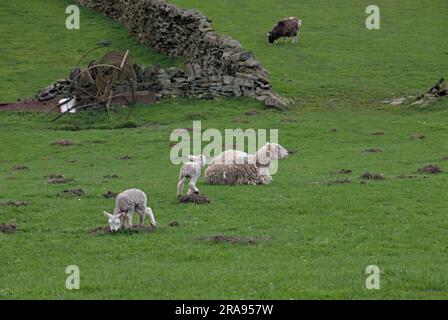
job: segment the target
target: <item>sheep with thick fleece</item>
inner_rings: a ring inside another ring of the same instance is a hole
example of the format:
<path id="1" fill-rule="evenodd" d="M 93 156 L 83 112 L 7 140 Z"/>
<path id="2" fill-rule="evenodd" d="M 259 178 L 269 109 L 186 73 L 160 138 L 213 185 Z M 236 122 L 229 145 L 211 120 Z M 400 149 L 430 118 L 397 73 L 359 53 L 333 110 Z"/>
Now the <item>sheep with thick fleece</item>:
<path id="1" fill-rule="evenodd" d="M 254 154 L 248 154 L 244 152 L 235 150 L 229 150 L 224 152 L 212 159 L 209 166 L 205 172 L 205 179 L 207 184 L 247 184 L 251 185 L 260 184 L 268 184 L 273 181 L 269 173 L 269 168 L 272 160 L 286 159 L 288 155 L 288 151 L 280 145 L 276 143 L 267 143 Z"/>
<path id="2" fill-rule="evenodd" d="M 189 179 L 189 189 L 187 193 L 188 194 L 194 193 L 198 194 L 200 192 L 196 186 L 197 179 L 200 177 L 202 168 L 206 163 L 206 159 L 203 155 L 195 156 L 190 155 L 188 158 L 190 161 L 185 163 L 181 168 L 180 171 L 178 185 L 177 187 L 178 189 L 177 195 L 181 197 L 184 186 L 185 179 Z"/>
<path id="3" fill-rule="evenodd" d="M 132 228 L 132 216 L 135 211 L 139 217 L 139 224 L 141 227 L 144 223 L 145 214 L 150 220 L 150 224 L 154 227 L 157 225 L 151 208 L 147 206 L 147 196 L 143 191 L 136 189 L 130 189 L 121 193 L 117 196 L 115 209 L 113 214 L 104 211 L 104 214 L 108 219 L 111 231 L 115 232 L 123 226 L 127 229 Z"/>

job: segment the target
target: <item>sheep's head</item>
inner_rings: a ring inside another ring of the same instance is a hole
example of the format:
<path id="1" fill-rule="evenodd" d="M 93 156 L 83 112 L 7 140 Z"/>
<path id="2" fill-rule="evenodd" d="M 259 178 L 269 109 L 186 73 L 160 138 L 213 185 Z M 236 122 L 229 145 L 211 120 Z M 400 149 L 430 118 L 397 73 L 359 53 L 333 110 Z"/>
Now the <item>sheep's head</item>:
<path id="1" fill-rule="evenodd" d="M 270 152 L 272 161 L 273 160 L 277 160 L 284 159 L 288 157 L 288 152 L 285 148 L 280 145 L 276 143 L 270 143 L 268 144 L 267 145 L 268 149 Z"/>
<path id="2" fill-rule="evenodd" d="M 271 44 L 277 39 L 272 31 L 270 33 L 269 31 L 266 35 L 268 39 L 268 42 Z"/>
<path id="3" fill-rule="evenodd" d="M 111 214 L 104 211 L 104 215 L 108 218 L 108 222 L 110 227 L 111 232 L 115 232 L 121 228 L 122 223 L 121 219 L 125 214 L 124 212 L 117 214 Z"/>
<path id="4" fill-rule="evenodd" d="M 272 160 L 275 160 L 284 159 L 288 157 L 288 151 L 280 145 L 276 143 L 268 143 L 258 150 L 256 154 L 256 158 L 257 164 L 261 165 L 262 166 L 269 166 Z"/>
<path id="5" fill-rule="evenodd" d="M 206 164 L 206 157 L 202 155 L 194 156 L 195 155 L 190 155 L 189 154 L 188 159 L 193 162 L 199 163 L 201 167 L 205 166 Z"/>

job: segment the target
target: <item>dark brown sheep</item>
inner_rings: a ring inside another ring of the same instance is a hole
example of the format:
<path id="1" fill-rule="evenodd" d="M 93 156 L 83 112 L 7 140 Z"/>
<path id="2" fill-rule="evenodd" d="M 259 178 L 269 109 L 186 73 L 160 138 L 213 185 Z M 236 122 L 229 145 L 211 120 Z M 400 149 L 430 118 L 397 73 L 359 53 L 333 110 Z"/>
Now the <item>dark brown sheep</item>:
<path id="1" fill-rule="evenodd" d="M 292 43 L 296 43 L 298 40 L 298 35 L 302 22 L 299 18 L 295 17 L 290 17 L 282 20 L 277 23 L 274 27 L 271 32 L 268 33 L 268 41 L 272 44 L 276 40 L 282 37 L 286 38 L 287 37 L 293 37 Z"/>

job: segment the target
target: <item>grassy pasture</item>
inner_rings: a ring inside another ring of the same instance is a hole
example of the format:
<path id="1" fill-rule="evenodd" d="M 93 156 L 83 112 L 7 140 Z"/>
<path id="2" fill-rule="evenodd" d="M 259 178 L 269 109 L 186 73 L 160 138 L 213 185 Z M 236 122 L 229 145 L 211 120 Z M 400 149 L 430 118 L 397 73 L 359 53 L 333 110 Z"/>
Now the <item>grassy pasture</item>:
<path id="1" fill-rule="evenodd" d="M 383 298 L 444 299 L 448 297 L 447 267 L 448 219 L 446 215 L 448 171 L 447 99 L 434 104 L 428 109 L 385 106 L 380 103 L 383 99 L 421 91 L 446 74 L 448 43 L 441 38 L 448 4 L 441 0 L 424 3 L 416 0 L 376 1 L 382 12 L 381 31 L 367 31 L 364 27 L 366 1 L 295 1 L 240 0 L 215 1 L 175 0 L 182 6 L 196 8 L 213 19 L 217 31 L 235 37 L 262 62 L 272 75 L 273 83 L 278 92 L 297 101 L 292 109 L 281 113 L 262 109 L 262 105 L 247 99 L 207 101 L 173 100 L 149 106 L 139 105 L 132 117 L 133 128 L 111 127 L 107 121 L 73 132 L 67 122 L 52 123 L 42 114 L 0 112 L 0 223 L 16 222 L 20 230 L 14 234 L 0 234 L 0 299 L 28 298 L 62 299 L 124 298 L 153 299 L 179 298 L 254 299 L 379 299 Z M 13 0 L 1 0 L 0 8 L 0 102 L 32 96 L 36 90 L 67 74 L 80 55 L 100 40 L 107 39 L 117 46 L 130 48 L 138 63 L 160 63 L 164 66 L 181 65 L 180 61 L 157 55 L 139 45 L 116 23 L 89 10 L 82 9 L 81 31 L 64 30 L 65 8 L 71 2 L 62 0 L 17 2 Z M 179 205 L 175 198 L 178 168 L 169 162 L 170 134 L 173 129 L 192 127 L 192 120 L 202 120 L 202 128 L 230 128 L 279 129 L 280 144 L 298 152 L 282 162 L 272 184 L 263 187 L 198 186 L 213 201 L 207 206 Z M 160 227 L 152 234 L 91 235 L 88 231 L 106 223 L 101 211 L 112 210 L 114 203 L 101 195 L 109 190 L 117 192 L 136 186 L 146 191 Z M 278 18 L 297 14 L 305 21 L 298 46 L 281 43 L 269 47 L 264 35 Z M 260 237 L 266 239 L 254 245 L 209 243 L 197 239 L 214 235 Z M 65 290 L 65 268 L 73 263 L 81 269 L 81 290 Z M 365 290 L 366 266 L 374 264 L 382 270 L 380 290 Z M 439 175 L 419 174 L 415 170 L 429 163 L 438 164 L 445 172 Z M 62 174 L 75 180 L 67 184 L 48 184 L 45 175 Z M 366 171 L 385 174 L 386 180 L 361 183 L 360 176 Z M 85 195 L 80 197 L 62 196 L 63 189 L 83 188 Z M 16 207 L 1 205 L 6 200 L 27 200 L 28 206 Z M 74 145 L 65 148 L 50 144 L 57 139 L 71 139 Z M 344 168 L 353 170 L 351 175 L 336 175 L 329 172 Z M 331 185 L 326 183 L 347 178 L 352 183 Z M 384 150 L 380 153 L 370 153 L 363 150 L 376 147 Z M 167 226 L 174 219 L 181 224 L 176 228 Z M 398 175 L 413 175 L 414 179 L 397 179 Z M 28 170 L 13 170 L 16 165 L 28 166 Z M 252 117 L 244 113 L 253 110 L 260 112 Z M 384 135 L 369 135 L 375 131 L 384 131 Z M 127 154 L 133 159 L 120 160 Z M 115 174 L 117 179 L 103 178 Z"/>

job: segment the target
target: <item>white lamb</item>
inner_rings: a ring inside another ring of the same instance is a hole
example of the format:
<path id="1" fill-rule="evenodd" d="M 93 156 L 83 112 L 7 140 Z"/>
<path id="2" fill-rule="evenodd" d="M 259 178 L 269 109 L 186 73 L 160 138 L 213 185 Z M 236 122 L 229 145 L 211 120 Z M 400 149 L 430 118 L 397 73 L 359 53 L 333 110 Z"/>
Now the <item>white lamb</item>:
<path id="1" fill-rule="evenodd" d="M 132 215 L 135 211 L 139 217 L 139 225 L 143 227 L 145 214 L 150 220 L 150 224 L 154 227 L 157 225 L 151 208 L 147 207 L 147 196 L 143 191 L 136 189 L 130 189 L 121 193 L 117 196 L 115 209 L 113 214 L 104 211 L 104 214 L 108 219 L 111 231 L 115 232 L 123 226 L 127 229 L 132 227 Z"/>
<path id="2" fill-rule="evenodd" d="M 198 188 L 196 187 L 196 183 L 201 174 L 201 168 L 205 166 L 206 162 L 206 158 L 202 155 L 196 156 L 189 155 L 188 158 L 191 162 L 187 162 L 182 166 L 180 170 L 178 186 L 177 185 L 178 190 L 177 195 L 181 197 L 184 186 L 185 179 L 189 178 L 189 189 L 187 194 L 191 194 L 194 193 L 198 194 L 199 192 Z"/>

